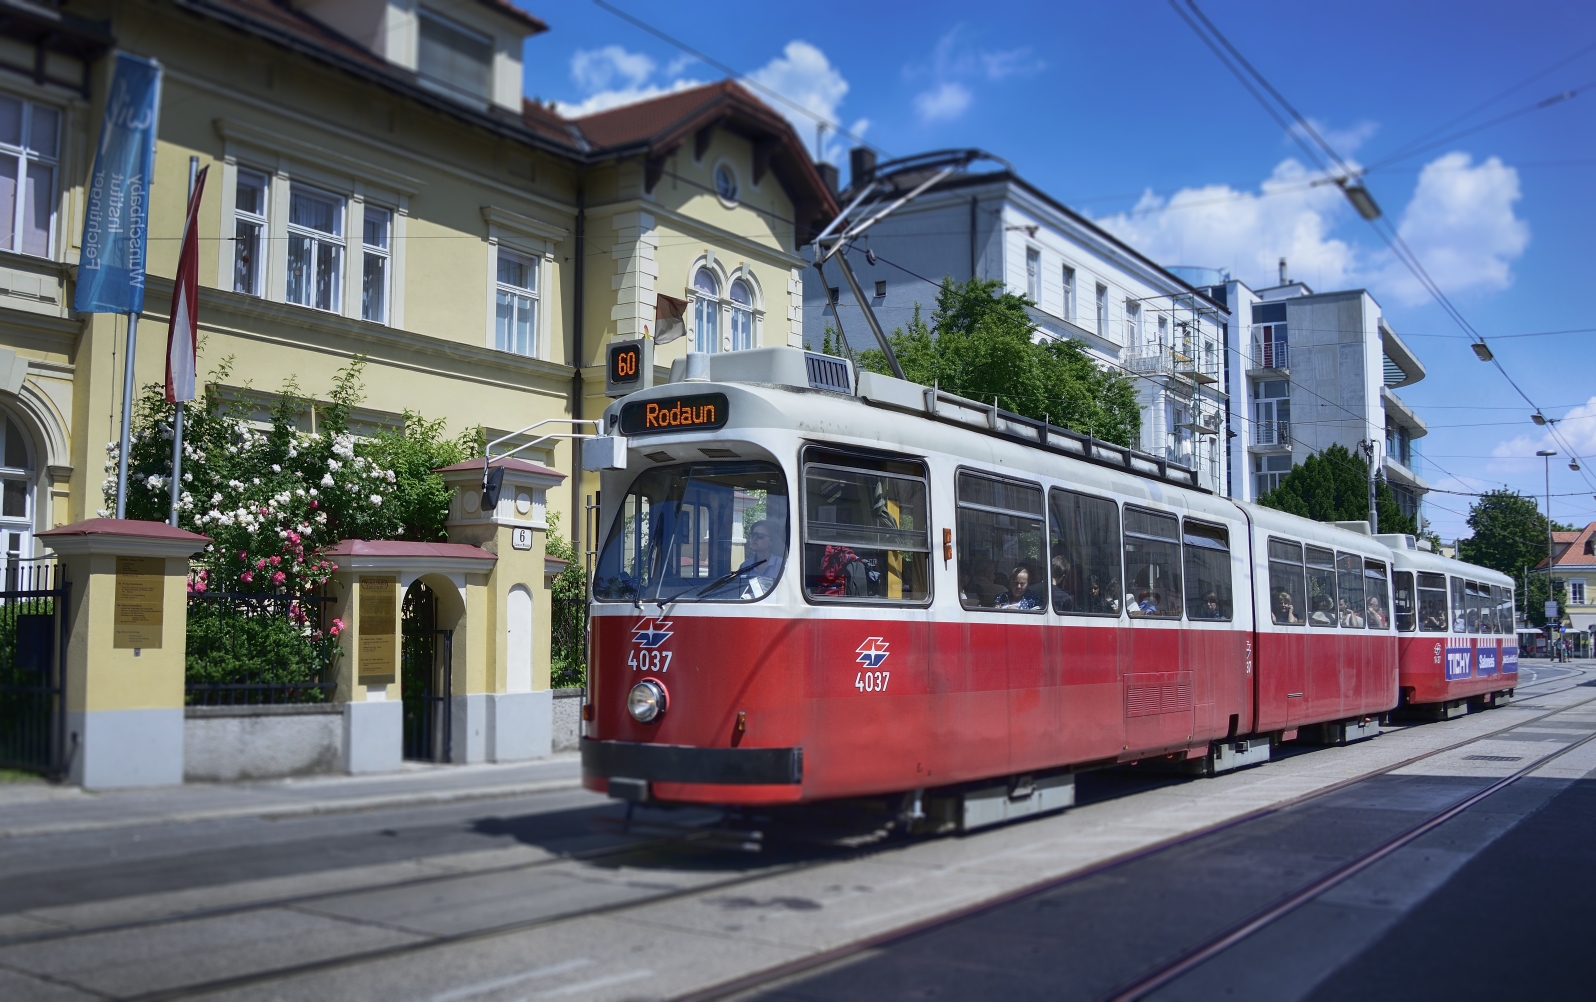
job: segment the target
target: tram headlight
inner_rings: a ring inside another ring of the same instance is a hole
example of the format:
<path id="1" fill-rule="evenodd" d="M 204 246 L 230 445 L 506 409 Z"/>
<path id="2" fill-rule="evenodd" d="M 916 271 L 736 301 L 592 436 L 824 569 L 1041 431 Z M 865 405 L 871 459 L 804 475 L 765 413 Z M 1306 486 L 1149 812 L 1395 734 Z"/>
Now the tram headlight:
<path id="1" fill-rule="evenodd" d="M 630 691 L 627 698 L 627 708 L 632 717 L 640 723 L 652 723 L 661 718 L 667 709 L 668 698 L 665 688 L 657 681 L 650 679 L 637 683 Z"/>

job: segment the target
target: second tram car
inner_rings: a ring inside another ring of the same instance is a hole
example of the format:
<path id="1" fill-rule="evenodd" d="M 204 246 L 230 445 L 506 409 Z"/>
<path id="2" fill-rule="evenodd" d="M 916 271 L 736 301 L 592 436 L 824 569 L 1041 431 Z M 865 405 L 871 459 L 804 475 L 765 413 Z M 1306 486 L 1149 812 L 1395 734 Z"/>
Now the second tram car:
<path id="1" fill-rule="evenodd" d="M 892 795 L 938 803 L 947 823 L 966 828 L 1072 803 L 1074 770 L 1156 758 L 1188 761 L 1210 771 L 1266 760 L 1273 743 L 1312 733 L 1324 741 L 1370 736 L 1399 700 L 1398 639 L 1422 553 L 1403 566 L 1380 538 L 1211 495 L 1182 467 L 990 407 L 787 347 L 696 358 L 711 378 L 687 381 L 680 361 L 669 384 L 631 393 L 605 410 L 606 428 L 627 438 L 627 468 L 602 474 L 602 541 L 593 578 L 582 766 L 588 787 L 635 800 L 753 805 Z M 1496 590 L 1497 575 L 1451 562 L 1449 573 Z M 1413 681 L 1414 702 L 1432 692 Z"/>
<path id="2" fill-rule="evenodd" d="M 1470 704 L 1477 708 L 1486 708 L 1511 695 L 1517 684 L 1518 662 L 1514 583 L 1509 575 L 1413 548 L 1411 537 L 1386 537 L 1393 551 L 1396 623 L 1398 631 L 1400 696 L 1402 705 L 1443 717 L 1465 712 Z"/>

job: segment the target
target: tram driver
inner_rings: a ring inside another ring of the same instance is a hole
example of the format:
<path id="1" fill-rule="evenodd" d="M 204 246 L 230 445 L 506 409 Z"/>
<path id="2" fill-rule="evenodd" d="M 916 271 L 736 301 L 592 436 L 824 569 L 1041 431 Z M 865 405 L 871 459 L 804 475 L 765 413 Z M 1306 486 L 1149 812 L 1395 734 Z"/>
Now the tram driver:
<path id="1" fill-rule="evenodd" d="M 750 526 L 747 537 L 747 554 L 737 573 L 747 584 L 748 598 L 757 598 L 768 593 L 781 573 L 782 556 L 773 545 L 773 529 L 771 519 L 761 519 Z"/>

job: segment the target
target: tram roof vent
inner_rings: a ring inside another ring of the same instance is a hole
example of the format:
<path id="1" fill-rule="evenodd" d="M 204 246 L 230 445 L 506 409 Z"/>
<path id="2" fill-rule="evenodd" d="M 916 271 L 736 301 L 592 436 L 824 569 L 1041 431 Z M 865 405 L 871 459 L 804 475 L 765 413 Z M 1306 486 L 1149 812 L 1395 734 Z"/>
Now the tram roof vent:
<path id="1" fill-rule="evenodd" d="M 806 351 L 790 347 L 771 347 L 713 354 L 709 356 L 709 380 L 715 382 L 748 382 L 803 387 L 853 395 L 855 388 L 855 373 L 851 360 Z M 686 380 L 686 359 L 672 361 L 670 382 L 677 383 Z"/>
<path id="2" fill-rule="evenodd" d="M 1365 520 L 1345 520 L 1332 523 L 1339 528 L 1367 536 L 1373 535 L 1369 521 Z"/>
<path id="3" fill-rule="evenodd" d="M 1389 534 L 1383 533 L 1374 535 L 1375 539 L 1392 549 L 1413 551 L 1419 549 L 1415 537 L 1410 534 Z"/>

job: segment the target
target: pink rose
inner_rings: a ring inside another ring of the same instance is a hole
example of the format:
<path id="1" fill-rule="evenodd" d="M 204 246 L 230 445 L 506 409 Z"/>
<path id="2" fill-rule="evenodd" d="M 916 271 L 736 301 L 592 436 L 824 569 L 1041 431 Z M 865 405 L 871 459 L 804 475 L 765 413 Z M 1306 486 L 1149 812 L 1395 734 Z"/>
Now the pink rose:
<path id="1" fill-rule="evenodd" d="M 250 571 L 245 571 L 240 576 L 240 580 L 245 583 L 249 583 L 253 581 L 253 573 Z"/>
<path id="2" fill-rule="evenodd" d="M 336 637 L 346 628 L 344 622 L 339 618 L 333 618 L 329 631 L 332 636 Z"/>
<path id="3" fill-rule="evenodd" d="M 280 586 L 286 581 L 286 574 L 281 571 L 276 571 L 271 577 L 271 583 L 275 586 Z"/>
<path id="4" fill-rule="evenodd" d="M 270 564 L 275 567 L 281 565 L 281 556 L 273 555 L 269 560 Z"/>

